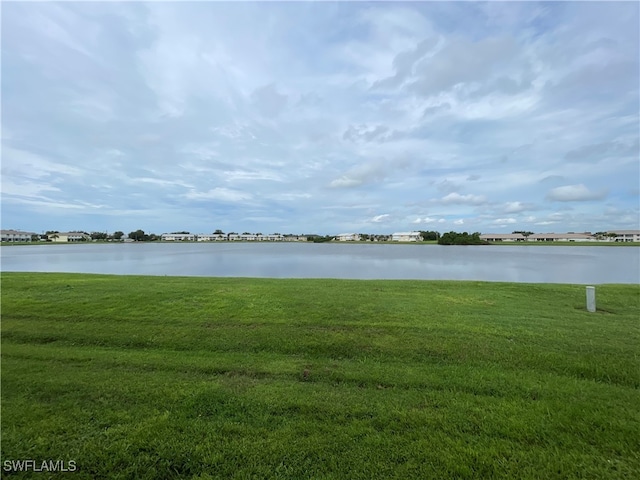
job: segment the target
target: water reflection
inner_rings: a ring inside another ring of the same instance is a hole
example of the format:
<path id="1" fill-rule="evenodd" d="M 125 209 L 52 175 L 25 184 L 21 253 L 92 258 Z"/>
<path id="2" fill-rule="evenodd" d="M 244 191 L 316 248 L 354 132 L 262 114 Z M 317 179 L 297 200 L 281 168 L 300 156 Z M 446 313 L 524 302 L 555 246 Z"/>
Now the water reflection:
<path id="1" fill-rule="evenodd" d="M 409 279 L 483 280 L 488 281 L 572 283 L 581 284 L 616 283 L 640 283 L 640 247 L 469 246 L 333 244 L 289 243 L 259 244 L 191 244 L 107 244 L 12 246 L 1 248 L 1 265 L 3 271 L 71 272 L 119 274 L 296 278 Z"/>

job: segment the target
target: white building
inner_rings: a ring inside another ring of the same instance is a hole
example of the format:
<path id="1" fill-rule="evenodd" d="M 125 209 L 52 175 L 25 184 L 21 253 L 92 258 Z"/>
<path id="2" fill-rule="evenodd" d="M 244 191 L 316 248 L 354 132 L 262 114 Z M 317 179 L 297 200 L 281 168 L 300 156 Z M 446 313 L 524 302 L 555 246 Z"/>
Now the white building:
<path id="1" fill-rule="evenodd" d="M 49 234 L 48 237 L 51 242 L 60 243 L 69 243 L 85 241 L 91 241 L 91 236 L 83 232 L 61 232 L 59 233 Z"/>
<path id="2" fill-rule="evenodd" d="M 268 234 L 270 235 L 266 235 L 262 236 L 262 241 L 281 241 L 284 239 L 283 235 L 277 234 Z"/>
<path id="3" fill-rule="evenodd" d="M 0 230 L 1 242 L 32 242 L 32 235 L 38 235 L 32 232 L 28 232 L 13 230 Z"/>
<path id="4" fill-rule="evenodd" d="M 422 237 L 420 232 L 413 231 L 411 232 L 397 232 L 392 234 L 392 241 L 405 242 L 415 242 L 422 241 Z"/>
<path id="5" fill-rule="evenodd" d="M 227 239 L 225 234 L 197 234 L 196 237 L 198 242 L 213 241 L 224 241 Z"/>
<path id="6" fill-rule="evenodd" d="M 582 242 L 587 241 L 591 241 L 595 242 L 599 240 L 593 235 L 588 233 L 564 233 L 560 234 L 552 233 L 545 233 L 543 234 L 533 234 L 528 237 L 528 241 L 533 242 L 573 242 L 578 241 Z"/>
<path id="7" fill-rule="evenodd" d="M 257 235 L 248 233 L 244 233 L 240 235 L 239 236 L 241 241 L 257 241 L 258 237 Z"/>
<path id="8" fill-rule="evenodd" d="M 491 242 L 518 242 L 525 241 L 528 239 L 520 233 L 516 234 L 481 234 L 480 237 L 483 240 Z"/>
<path id="9" fill-rule="evenodd" d="M 172 233 L 166 233 L 161 236 L 162 241 L 193 241 L 196 239 L 196 235 L 192 234 Z"/>
<path id="10" fill-rule="evenodd" d="M 616 230 L 612 231 L 608 231 L 607 233 L 616 234 L 615 241 L 618 242 L 640 242 L 640 230 Z"/>
<path id="11" fill-rule="evenodd" d="M 336 240 L 341 241 L 360 241 L 361 238 L 359 234 L 353 233 L 344 233 L 336 236 Z"/>

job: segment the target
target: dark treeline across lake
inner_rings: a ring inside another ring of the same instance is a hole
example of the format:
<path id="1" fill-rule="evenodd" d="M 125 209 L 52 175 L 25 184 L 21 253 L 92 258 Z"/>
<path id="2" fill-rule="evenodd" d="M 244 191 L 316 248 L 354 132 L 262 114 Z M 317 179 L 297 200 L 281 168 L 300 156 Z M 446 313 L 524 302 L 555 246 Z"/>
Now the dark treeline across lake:
<path id="1" fill-rule="evenodd" d="M 399 245 L 284 243 L 257 244 L 253 243 L 222 244 L 208 243 L 135 243 L 131 244 L 103 244 L 10 246 L 1 248 L 1 271 L 60 272 L 142 275 L 302 278 L 464 280 L 546 283 L 598 284 L 603 283 L 640 283 L 640 247 L 610 248 L 579 246 L 530 246 L 475 246 Z"/>

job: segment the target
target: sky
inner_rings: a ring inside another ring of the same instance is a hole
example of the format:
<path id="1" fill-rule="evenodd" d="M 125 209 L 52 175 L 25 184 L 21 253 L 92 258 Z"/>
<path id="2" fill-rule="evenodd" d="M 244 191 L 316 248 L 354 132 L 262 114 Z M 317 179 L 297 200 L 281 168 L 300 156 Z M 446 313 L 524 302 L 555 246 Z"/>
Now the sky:
<path id="1" fill-rule="evenodd" d="M 639 6 L 637 2 L 480 3 L 470 2 L 233 2 L 126 2 L 1 2 L 1 227 L 37 232 L 52 230 L 175 232 L 208 233 L 215 231 L 336 235 L 345 232 L 378 233 L 419 230 L 501 233 L 519 230 L 562 233 L 640 228 Z"/>

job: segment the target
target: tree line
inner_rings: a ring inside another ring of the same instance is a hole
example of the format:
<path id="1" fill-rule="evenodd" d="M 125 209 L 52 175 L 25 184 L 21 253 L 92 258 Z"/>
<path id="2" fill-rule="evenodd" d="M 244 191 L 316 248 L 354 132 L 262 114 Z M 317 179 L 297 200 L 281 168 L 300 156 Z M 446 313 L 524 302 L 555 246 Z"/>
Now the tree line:
<path id="1" fill-rule="evenodd" d="M 451 231 L 442 235 L 439 239 L 437 244 L 444 245 L 486 245 L 490 243 L 481 239 L 479 232 L 475 232 L 471 234 L 464 232 L 460 233 Z"/>
<path id="2" fill-rule="evenodd" d="M 93 240 L 100 240 L 104 241 L 113 240 L 122 240 L 125 235 L 124 231 L 117 231 L 111 234 L 104 232 L 89 232 L 78 230 L 73 233 L 82 233 L 87 235 Z M 162 236 L 154 233 L 146 233 L 142 228 L 128 233 L 127 238 L 137 241 L 156 241 L 161 240 Z M 391 235 L 371 234 L 359 233 L 361 241 L 387 241 L 391 240 Z M 335 236 L 329 235 L 325 235 L 307 234 L 308 241 L 319 243 L 326 242 L 334 240 Z M 421 236 L 423 241 L 437 241 L 441 238 L 441 234 L 436 231 L 420 231 Z M 55 239 L 60 232 L 55 230 L 48 230 L 41 238 L 45 240 Z M 226 234 L 221 229 L 216 229 L 212 234 L 221 235 L 236 235 L 236 232 L 230 232 Z M 170 233 L 174 234 L 191 234 L 187 231 L 179 231 Z M 249 231 L 242 234 L 251 234 Z M 255 235 L 263 235 L 260 232 Z M 280 235 L 278 232 L 273 235 Z"/>

